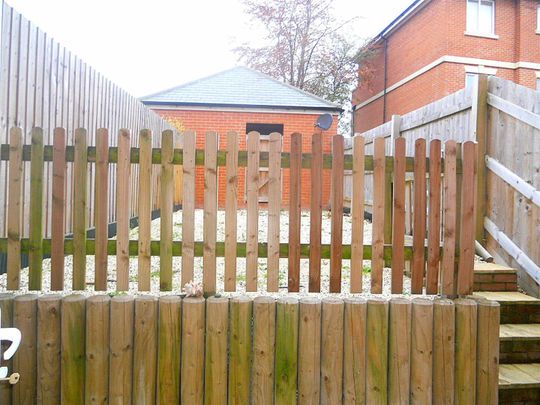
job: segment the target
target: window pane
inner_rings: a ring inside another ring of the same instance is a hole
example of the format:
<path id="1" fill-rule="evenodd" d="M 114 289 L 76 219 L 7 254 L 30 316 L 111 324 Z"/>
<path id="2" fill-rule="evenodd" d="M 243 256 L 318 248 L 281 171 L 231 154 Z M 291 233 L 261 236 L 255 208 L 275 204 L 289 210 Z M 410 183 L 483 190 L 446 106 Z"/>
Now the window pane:
<path id="1" fill-rule="evenodd" d="M 482 1 L 480 5 L 479 16 L 479 24 L 478 31 L 484 33 L 489 33 L 494 34 L 493 19 L 493 3 L 489 1 Z"/>
<path id="2" fill-rule="evenodd" d="M 467 31 L 474 32 L 478 31 L 478 0 L 468 0 L 467 3 Z"/>

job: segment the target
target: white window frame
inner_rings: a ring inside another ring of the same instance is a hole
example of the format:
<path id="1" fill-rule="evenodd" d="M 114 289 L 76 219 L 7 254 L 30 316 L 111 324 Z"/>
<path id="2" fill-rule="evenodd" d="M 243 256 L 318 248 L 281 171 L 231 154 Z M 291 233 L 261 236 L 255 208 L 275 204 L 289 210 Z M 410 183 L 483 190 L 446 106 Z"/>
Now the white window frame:
<path id="1" fill-rule="evenodd" d="M 498 39 L 499 37 L 496 33 L 496 4 L 495 0 L 466 0 L 466 28 L 465 35 L 472 36 L 482 37 L 494 39 Z M 489 3 L 491 4 L 492 12 L 491 16 L 492 20 L 491 24 L 492 28 L 492 32 L 484 32 L 479 30 L 480 12 L 480 6 L 482 2 Z M 476 28 L 471 30 L 468 29 L 469 24 L 468 15 L 468 8 L 473 6 L 477 8 L 477 13 L 476 13 L 478 21 L 477 20 L 475 24 Z"/>
<path id="2" fill-rule="evenodd" d="M 540 2 L 538 2 L 537 7 L 537 19 L 536 34 L 540 34 Z"/>
<path id="3" fill-rule="evenodd" d="M 474 66 L 466 65 L 465 67 L 464 65 L 465 73 L 465 88 L 467 88 L 467 78 L 474 75 L 475 77 L 475 85 L 478 80 L 478 76 L 479 74 L 483 74 L 495 76 L 497 73 L 497 69 L 493 68 L 486 67 L 482 65 Z"/>

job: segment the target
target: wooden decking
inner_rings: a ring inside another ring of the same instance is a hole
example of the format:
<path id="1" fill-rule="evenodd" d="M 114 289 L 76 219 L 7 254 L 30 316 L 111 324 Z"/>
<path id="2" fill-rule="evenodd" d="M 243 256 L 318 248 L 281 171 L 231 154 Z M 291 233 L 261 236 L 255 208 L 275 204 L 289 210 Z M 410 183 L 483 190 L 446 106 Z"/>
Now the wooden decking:
<path id="1" fill-rule="evenodd" d="M 540 388 L 540 363 L 534 363 L 532 364 L 504 364 L 500 365 L 499 374 L 499 389 L 525 389 Z"/>

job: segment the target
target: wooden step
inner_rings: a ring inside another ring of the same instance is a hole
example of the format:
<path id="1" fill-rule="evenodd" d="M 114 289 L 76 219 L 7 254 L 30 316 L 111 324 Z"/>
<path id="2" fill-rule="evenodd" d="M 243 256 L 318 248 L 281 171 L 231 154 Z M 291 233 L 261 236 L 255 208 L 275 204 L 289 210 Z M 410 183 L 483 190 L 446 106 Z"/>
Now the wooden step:
<path id="1" fill-rule="evenodd" d="M 473 296 L 481 297 L 499 302 L 501 306 L 500 311 L 501 316 L 500 321 L 501 324 L 523 324 L 540 323 L 540 299 L 529 296 L 519 292 L 475 292 Z"/>
<path id="2" fill-rule="evenodd" d="M 499 367 L 499 390 L 514 389 L 540 389 L 540 363 L 533 363 L 531 364 L 501 364 Z"/>
<path id="3" fill-rule="evenodd" d="M 475 262 L 474 267 L 474 291 L 517 291 L 517 271 L 511 268 L 493 263 L 479 262 Z"/>
<path id="4" fill-rule="evenodd" d="M 540 340 L 540 324 L 501 324 L 500 327 L 500 341 L 521 341 Z"/>

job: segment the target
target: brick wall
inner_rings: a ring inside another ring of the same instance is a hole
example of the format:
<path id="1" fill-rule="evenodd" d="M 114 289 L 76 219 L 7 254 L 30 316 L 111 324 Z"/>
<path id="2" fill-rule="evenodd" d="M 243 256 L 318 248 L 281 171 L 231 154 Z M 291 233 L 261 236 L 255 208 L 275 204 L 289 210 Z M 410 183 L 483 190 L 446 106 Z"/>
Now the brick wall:
<path id="1" fill-rule="evenodd" d="M 540 63 L 540 35 L 536 33 L 537 0 L 495 0 L 495 33 L 500 38 L 494 39 L 465 35 L 466 27 L 466 0 L 432 0 L 400 27 L 394 30 L 388 38 L 387 49 L 387 88 L 441 57 L 448 55 L 515 63 L 521 61 Z M 383 117 L 383 101 L 382 97 L 360 109 L 355 115 L 355 132 L 362 132 L 388 121 L 392 114 L 405 114 L 463 88 L 465 83 L 465 72 L 464 65 L 455 63 L 443 63 L 387 94 L 386 99 L 386 112 Z M 383 91 L 384 87 L 384 46 L 381 40 L 377 48 L 377 54 L 368 65 L 371 75 L 353 92 L 353 104 L 357 105 Z M 506 69 L 497 67 L 497 76 L 501 77 L 532 88 L 536 87 L 536 72 L 531 69 Z"/>
<path id="2" fill-rule="evenodd" d="M 245 112 L 217 111 L 167 110 L 154 109 L 160 116 L 177 124 L 181 124 L 185 130 L 194 130 L 197 135 L 197 149 L 204 149 L 204 134 L 208 131 L 217 131 L 220 136 L 219 149 L 226 149 L 226 133 L 233 130 L 239 134 L 239 150 L 246 150 L 246 123 L 261 123 L 284 124 L 283 151 L 290 151 L 290 141 L 292 133 L 298 132 L 303 135 L 302 150 L 306 152 L 311 152 L 311 137 L 318 114 Z M 302 199 L 302 208 L 310 208 L 310 198 L 311 182 L 309 170 L 303 170 L 301 184 Z M 198 167 L 196 171 L 196 205 L 202 207 L 204 199 L 204 168 Z M 225 168 L 220 168 L 218 172 L 218 205 L 223 208 L 225 204 L 225 195 L 226 177 Z M 333 126 L 323 134 L 323 153 L 331 153 L 331 137 L 337 133 L 337 116 L 334 116 Z M 245 207 L 245 168 L 239 168 L 238 183 L 238 203 L 240 207 Z M 282 173 L 282 201 L 283 207 L 288 207 L 289 201 L 289 187 L 290 183 L 289 172 L 286 168 Z M 323 176 L 323 204 L 328 205 L 330 192 L 330 172 L 325 170 Z"/>

